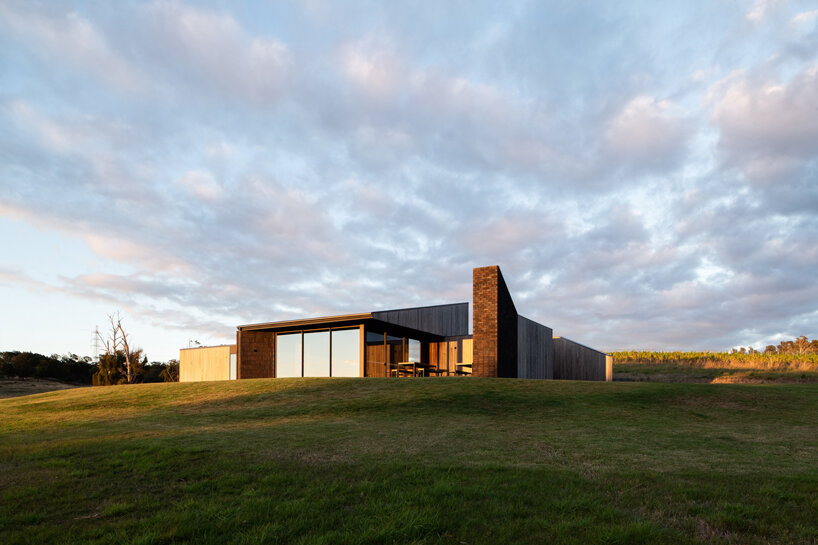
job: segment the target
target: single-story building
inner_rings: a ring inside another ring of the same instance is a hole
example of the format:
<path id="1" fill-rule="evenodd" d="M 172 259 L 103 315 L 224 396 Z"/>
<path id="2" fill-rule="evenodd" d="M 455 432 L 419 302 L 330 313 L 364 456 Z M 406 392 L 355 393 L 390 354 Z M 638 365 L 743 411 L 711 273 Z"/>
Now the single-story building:
<path id="1" fill-rule="evenodd" d="M 519 315 L 498 266 L 473 269 L 473 327 L 470 335 L 468 324 L 469 310 L 467 302 L 450 304 L 243 325 L 237 326 L 236 345 L 182 349 L 180 353 L 180 381 L 190 381 L 285 377 L 392 377 L 415 376 L 462 376 L 594 380 L 612 381 L 612 356 L 561 337 L 553 337 L 552 329 Z"/>

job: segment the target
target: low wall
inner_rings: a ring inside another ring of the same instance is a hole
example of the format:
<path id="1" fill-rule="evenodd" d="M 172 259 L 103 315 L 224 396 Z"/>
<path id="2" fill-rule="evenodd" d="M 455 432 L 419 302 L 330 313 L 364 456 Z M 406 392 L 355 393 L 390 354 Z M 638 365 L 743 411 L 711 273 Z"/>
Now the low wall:
<path id="1" fill-rule="evenodd" d="M 612 381 L 612 356 L 562 337 L 553 337 L 554 353 L 554 379 L 572 380 Z"/>
<path id="2" fill-rule="evenodd" d="M 236 352 L 236 345 L 223 345 L 219 346 L 194 348 L 180 350 L 179 369 L 179 382 L 230 380 L 230 355 Z"/>

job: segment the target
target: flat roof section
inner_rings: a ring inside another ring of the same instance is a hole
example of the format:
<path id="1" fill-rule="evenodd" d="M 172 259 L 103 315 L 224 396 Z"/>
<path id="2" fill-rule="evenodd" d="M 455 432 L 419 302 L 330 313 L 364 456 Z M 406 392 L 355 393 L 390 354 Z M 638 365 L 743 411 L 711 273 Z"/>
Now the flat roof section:
<path id="1" fill-rule="evenodd" d="M 249 331 L 256 330 L 277 329 L 312 325 L 341 322 L 367 320 L 373 318 L 372 313 L 362 313 L 311 318 L 262 323 L 243 325 L 236 327 L 240 331 Z"/>
<path id="2" fill-rule="evenodd" d="M 445 304 L 340 315 L 241 325 L 236 328 L 240 331 L 274 330 L 346 322 L 358 322 L 373 319 L 407 328 L 443 336 L 456 336 L 468 334 L 468 302 Z"/>

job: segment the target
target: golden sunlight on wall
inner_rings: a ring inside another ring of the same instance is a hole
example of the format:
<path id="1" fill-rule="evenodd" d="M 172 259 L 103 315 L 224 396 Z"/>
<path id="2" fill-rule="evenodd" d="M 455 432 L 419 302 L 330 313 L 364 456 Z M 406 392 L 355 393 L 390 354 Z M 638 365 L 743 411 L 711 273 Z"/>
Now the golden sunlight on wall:
<path id="1" fill-rule="evenodd" d="M 235 352 L 235 345 L 218 346 L 184 349 L 180 350 L 179 371 L 179 382 L 230 380 L 230 354 Z"/>

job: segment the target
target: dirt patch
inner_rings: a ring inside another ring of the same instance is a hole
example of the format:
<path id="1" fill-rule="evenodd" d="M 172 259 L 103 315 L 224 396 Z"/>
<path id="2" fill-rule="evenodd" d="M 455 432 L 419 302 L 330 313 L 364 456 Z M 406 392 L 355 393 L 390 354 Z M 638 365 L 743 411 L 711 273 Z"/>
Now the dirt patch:
<path id="1" fill-rule="evenodd" d="M 0 380 L 0 399 L 16 397 L 52 391 L 77 388 L 82 386 L 47 379 L 25 378 L 20 378 L 16 379 L 4 379 Z"/>
<path id="2" fill-rule="evenodd" d="M 818 377 L 811 375 L 802 376 L 795 373 L 782 374 L 781 376 L 754 376 L 743 373 L 732 373 L 714 377 L 707 377 L 678 373 L 614 373 L 613 381 L 642 382 L 689 383 L 732 384 L 779 384 L 812 383 L 818 382 Z"/>
<path id="3" fill-rule="evenodd" d="M 713 379 L 711 383 L 736 384 L 756 384 L 809 383 L 813 383 L 818 382 L 818 380 L 811 378 L 785 377 L 768 378 L 739 375 L 724 375 Z"/>
<path id="4" fill-rule="evenodd" d="M 710 383 L 712 379 L 704 377 L 699 377 L 682 374 L 674 374 L 670 373 L 666 374 L 654 373 L 649 374 L 631 373 L 614 373 L 613 377 L 613 381 L 643 382 L 648 382 L 701 383 Z"/>

